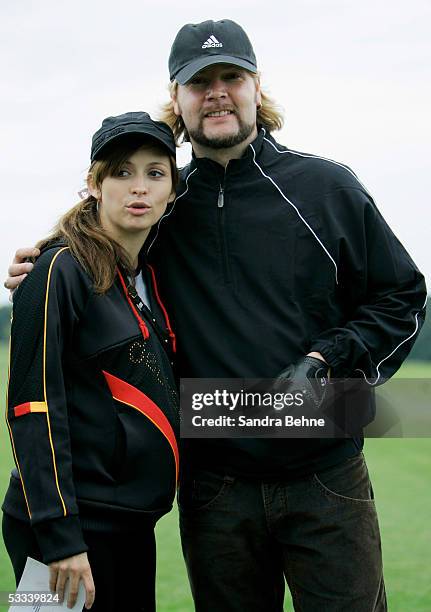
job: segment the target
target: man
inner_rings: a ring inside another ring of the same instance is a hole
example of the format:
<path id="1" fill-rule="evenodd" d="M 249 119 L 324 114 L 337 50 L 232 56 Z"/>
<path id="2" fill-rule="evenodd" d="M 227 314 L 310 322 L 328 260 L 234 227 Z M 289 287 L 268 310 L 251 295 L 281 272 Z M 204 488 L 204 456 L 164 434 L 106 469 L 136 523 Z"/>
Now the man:
<path id="1" fill-rule="evenodd" d="M 324 379 L 330 370 L 333 378 L 361 377 L 370 388 L 392 375 L 406 358 L 423 320 L 426 292 L 422 275 L 386 224 L 366 190 L 347 166 L 311 155 L 295 152 L 277 143 L 269 133 L 283 123 L 274 105 L 261 91 L 255 55 L 245 32 L 231 20 L 184 25 L 175 39 L 169 61 L 172 102 L 165 107 L 163 119 L 170 123 L 179 138 L 183 133 L 193 146 L 193 160 L 183 171 L 182 180 L 174 206 L 160 223 L 148 254 L 156 263 L 163 294 L 177 333 L 179 370 L 182 377 L 221 378 L 278 378 L 293 387 L 303 388 L 317 373 Z M 197 612 L 281 612 L 286 578 L 296 611 L 386 611 L 379 530 L 370 481 L 361 449 L 364 441 L 359 431 L 356 437 L 333 439 L 239 439 L 185 440 L 179 501 L 182 542 Z M 10 271 L 16 275 L 27 271 L 28 264 L 13 265 Z"/>

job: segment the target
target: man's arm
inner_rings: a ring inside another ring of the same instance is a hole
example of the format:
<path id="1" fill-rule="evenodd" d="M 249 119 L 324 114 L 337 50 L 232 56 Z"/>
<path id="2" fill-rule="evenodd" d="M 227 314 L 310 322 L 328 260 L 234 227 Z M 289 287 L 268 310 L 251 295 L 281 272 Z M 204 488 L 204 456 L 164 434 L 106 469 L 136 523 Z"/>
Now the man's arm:
<path id="1" fill-rule="evenodd" d="M 342 271 L 340 294 L 346 305 L 346 322 L 342 326 L 326 330 L 313 339 L 309 350 L 320 352 L 331 368 L 332 376 L 336 378 L 355 377 L 361 376 L 371 385 L 382 383 L 396 372 L 410 351 L 417 337 L 425 317 L 426 300 L 427 296 L 424 278 L 404 248 L 395 236 L 370 198 L 365 192 L 356 189 L 345 191 L 352 204 L 346 210 L 361 212 L 361 220 L 357 219 L 355 232 L 345 233 L 340 250 L 340 264 Z"/>

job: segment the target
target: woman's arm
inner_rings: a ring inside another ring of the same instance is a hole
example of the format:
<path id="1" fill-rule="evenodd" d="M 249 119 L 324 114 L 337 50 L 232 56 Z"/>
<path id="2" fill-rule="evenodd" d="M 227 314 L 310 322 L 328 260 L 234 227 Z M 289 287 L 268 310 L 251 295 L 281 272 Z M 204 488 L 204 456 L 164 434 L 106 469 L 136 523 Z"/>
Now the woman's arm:
<path id="1" fill-rule="evenodd" d="M 70 254 L 69 249 L 56 247 L 45 252 L 38 260 L 31 275 L 27 277 L 15 294 L 11 340 L 7 419 L 15 462 L 20 475 L 29 517 L 45 563 L 57 562 L 61 564 L 60 578 L 74 566 L 73 558 L 87 550 L 79 520 L 72 474 L 72 462 L 63 368 L 66 350 L 70 345 L 76 324 L 90 294 L 89 280 Z M 86 568 L 79 564 L 81 576 L 89 574 L 88 560 Z"/>

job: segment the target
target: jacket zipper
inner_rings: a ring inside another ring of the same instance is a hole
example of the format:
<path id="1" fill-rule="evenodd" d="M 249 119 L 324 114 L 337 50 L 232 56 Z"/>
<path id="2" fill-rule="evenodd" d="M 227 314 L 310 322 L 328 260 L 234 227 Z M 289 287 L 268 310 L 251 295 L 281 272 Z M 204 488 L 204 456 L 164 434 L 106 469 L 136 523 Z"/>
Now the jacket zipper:
<path id="1" fill-rule="evenodd" d="M 138 314 L 138 310 L 133 302 L 129 291 L 122 274 L 117 267 L 117 273 L 119 277 L 123 291 L 125 295 L 127 301 L 137 321 L 139 328 L 145 341 L 149 338 L 149 331 L 143 318 Z"/>
<path id="2" fill-rule="evenodd" d="M 220 189 L 218 197 L 218 201 L 217 204 L 218 208 L 223 208 L 224 206 L 224 186 L 223 188 L 220 184 Z"/>
<path id="3" fill-rule="evenodd" d="M 219 237 L 221 248 L 223 281 L 227 284 L 231 283 L 231 277 L 228 253 L 228 248 L 225 229 L 225 211 L 224 207 L 225 201 L 225 197 L 226 167 L 225 169 L 223 184 L 220 185 L 217 202 L 218 214 L 218 223 Z"/>
<path id="4" fill-rule="evenodd" d="M 155 315 L 141 300 L 135 288 L 130 284 L 127 289 L 130 296 L 134 302 L 141 301 L 141 306 L 136 308 L 141 315 L 141 319 L 144 320 L 143 314 L 145 313 L 146 316 L 151 323 L 152 327 L 156 334 L 161 344 L 165 350 L 167 349 L 166 345 L 170 340 L 166 337 L 166 333 L 162 329 L 156 320 Z"/>

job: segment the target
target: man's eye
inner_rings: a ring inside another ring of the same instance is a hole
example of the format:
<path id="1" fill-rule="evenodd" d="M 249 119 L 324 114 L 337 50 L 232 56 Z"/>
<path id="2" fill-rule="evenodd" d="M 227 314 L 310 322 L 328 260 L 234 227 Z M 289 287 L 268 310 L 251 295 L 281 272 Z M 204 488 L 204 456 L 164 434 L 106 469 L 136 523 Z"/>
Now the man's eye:
<path id="1" fill-rule="evenodd" d="M 203 77 L 196 77 L 192 79 L 191 80 L 189 83 L 194 86 L 198 86 L 203 85 L 207 82 Z"/>
<path id="2" fill-rule="evenodd" d="M 235 80 L 241 78 L 241 73 L 237 72 L 231 72 L 233 73 L 229 73 L 224 76 L 225 80 Z"/>

